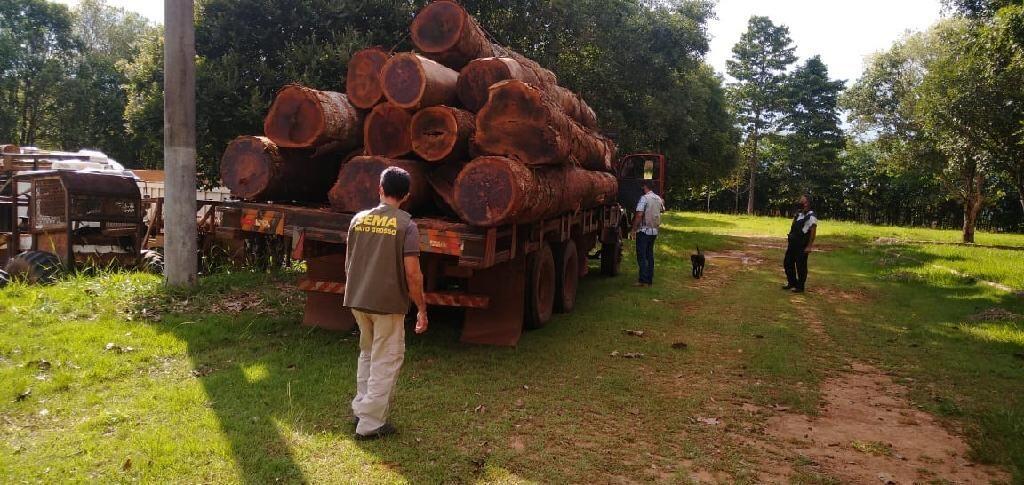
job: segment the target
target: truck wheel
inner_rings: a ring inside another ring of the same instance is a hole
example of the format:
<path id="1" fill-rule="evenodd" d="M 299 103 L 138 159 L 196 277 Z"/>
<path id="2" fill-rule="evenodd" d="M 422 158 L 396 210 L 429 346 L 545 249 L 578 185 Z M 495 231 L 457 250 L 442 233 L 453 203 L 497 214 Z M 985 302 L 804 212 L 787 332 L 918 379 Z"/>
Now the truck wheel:
<path id="1" fill-rule="evenodd" d="M 0 270 L 0 288 L 2 288 L 8 285 L 10 280 L 7 272 L 1 269 Z"/>
<path id="2" fill-rule="evenodd" d="M 571 313 L 574 309 L 580 274 L 579 255 L 575 242 L 571 239 L 559 246 L 554 258 L 556 263 L 556 285 L 554 310 L 559 313 Z"/>
<path id="3" fill-rule="evenodd" d="M 51 253 L 40 251 L 27 251 L 17 255 L 9 260 L 4 268 L 11 280 L 18 280 L 33 284 L 44 284 L 51 283 L 61 270 L 61 264 L 59 258 Z"/>
<path id="4" fill-rule="evenodd" d="M 554 258 L 549 244 L 544 243 L 539 250 L 529 256 L 527 279 L 527 299 L 524 325 L 529 329 L 539 329 L 546 325 L 550 320 L 553 312 L 556 286 L 556 274 Z"/>
<path id="5" fill-rule="evenodd" d="M 602 242 L 601 253 L 601 271 L 604 276 L 611 277 L 619 276 L 622 258 L 622 240 L 616 236 L 615 242 Z"/>
<path id="6" fill-rule="evenodd" d="M 164 273 L 164 262 L 162 254 L 154 250 L 143 250 L 140 255 L 140 262 L 139 269 L 146 272 L 159 275 Z"/>

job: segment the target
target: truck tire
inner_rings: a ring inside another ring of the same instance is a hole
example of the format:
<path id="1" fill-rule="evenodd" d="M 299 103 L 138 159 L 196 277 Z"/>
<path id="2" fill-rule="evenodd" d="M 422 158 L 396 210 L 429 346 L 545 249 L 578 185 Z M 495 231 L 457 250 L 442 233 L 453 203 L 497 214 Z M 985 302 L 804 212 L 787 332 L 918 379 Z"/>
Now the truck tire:
<path id="1" fill-rule="evenodd" d="M 526 296 L 526 308 L 524 325 L 528 329 L 538 329 L 543 327 L 550 321 L 554 308 L 556 285 L 556 269 L 555 262 L 551 248 L 549 244 L 543 243 L 540 249 L 529 256 L 528 264 Z"/>
<path id="2" fill-rule="evenodd" d="M 61 270 L 61 264 L 59 258 L 52 253 L 40 251 L 25 251 L 15 256 L 8 261 L 4 269 L 8 274 L 11 280 L 23 281 L 32 284 L 45 284 L 52 283 Z"/>
<path id="3" fill-rule="evenodd" d="M 0 289 L 1 289 L 8 285 L 10 281 L 10 280 L 9 276 L 7 272 L 1 269 L 0 270 Z"/>
<path id="4" fill-rule="evenodd" d="M 602 275 L 609 277 L 619 276 L 622 258 L 622 251 L 623 247 L 621 238 L 617 237 L 611 242 L 602 242 L 600 257 L 601 257 L 601 271 Z M 618 236 L 617 231 L 614 235 Z"/>
<path id="5" fill-rule="evenodd" d="M 571 313 L 574 309 L 580 274 L 579 253 L 574 240 L 570 239 L 561 244 L 555 252 L 556 276 L 556 286 L 554 311 L 560 313 Z"/>
<path id="6" fill-rule="evenodd" d="M 155 250 L 143 250 L 140 255 L 140 262 L 139 269 L 146 272 L 159 275 L 163 274 L 164 270 L 164 260 L 162 254 Z"/>

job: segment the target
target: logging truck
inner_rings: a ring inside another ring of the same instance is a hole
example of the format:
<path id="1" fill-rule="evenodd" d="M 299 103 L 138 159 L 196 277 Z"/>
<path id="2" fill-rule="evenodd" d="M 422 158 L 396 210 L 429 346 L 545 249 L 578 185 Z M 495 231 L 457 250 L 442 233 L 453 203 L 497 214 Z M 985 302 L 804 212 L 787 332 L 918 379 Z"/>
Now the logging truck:
<path id="1" fill-rule="evenodd" d="M 621 263 L 625 219 L 622 207 L 617 200 L 588 209 L 562 213 L 528 224 L 508 224 L 496 227 L 481 227 L 442 218 L 420 217 L 415 219 L 420 233 L 421 263 L 423 268 L 427 303 L 432 306 L 464 308 L 465 314 L 461 338 L 463 343 L 508 346 L 516 345 L 524 328 L 535 329 L 545 326 L 555 313 L 568 313 L 574 310 L 580 278 L 591 272 L 589 260 L 600 260 L 600 275 L 618 276 Z M 303 325 L 341 331 L 353 330 L 356 322 L 342 304 L 345 287 L 345 247 L 347 232 L 353 213 L 341 213 L 324 208 L 273 203 L 231 202 L 216 207 L 217 232 L 220 237 L 242 239 L 258 235 L 277 235 L 290 239 L 293 258 L 306 260 L 307 272 L 297 285 L 306 295 Z M 651 179 L 662 172 L 665 160 L 661 155 L 645 154 L 625 157 L 616 164 L 615 171 L 620 181 L 620 194 L 630 198 L 642 179 Z"/>

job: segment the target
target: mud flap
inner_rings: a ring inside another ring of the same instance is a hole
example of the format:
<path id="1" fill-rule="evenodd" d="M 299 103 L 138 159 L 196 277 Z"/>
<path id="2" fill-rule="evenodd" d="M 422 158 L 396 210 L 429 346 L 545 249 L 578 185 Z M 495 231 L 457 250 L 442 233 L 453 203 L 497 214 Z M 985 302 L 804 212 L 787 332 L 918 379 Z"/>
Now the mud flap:
<path id="1" fill-rule="evenodd" d="M 321 328 L 334 331 L 348 331 L 357 327 L 354 317 L 349 309 L 343 307 L 344 295 L 313 291 L 305 291 L 306 301 L 302 326 Z M 341 245 L 302 241 L 307 265 L 307 277 L 315 281 L 334 282 L 344 285 L 345 280 L 345 246 Z"/>
<path id="2" fill-rule="evenodd" d="M 515 347 L 521 337 L 525 313 L 526 257 L 519 257 L 512 261 L 498 265 L 489 269 L 475 272 L 469 281 L 469 293 L 491 296 L 488 309 L 466 309 L 461 339 L 461 343 Z"/>

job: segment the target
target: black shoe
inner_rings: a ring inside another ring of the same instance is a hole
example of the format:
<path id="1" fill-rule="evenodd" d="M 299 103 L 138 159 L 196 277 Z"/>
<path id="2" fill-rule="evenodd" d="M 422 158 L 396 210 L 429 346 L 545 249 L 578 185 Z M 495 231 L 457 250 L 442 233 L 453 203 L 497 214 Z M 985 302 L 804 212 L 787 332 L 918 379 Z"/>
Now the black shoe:
<path id="1" fill-rule="evenodd" d="M 793 290 L 795 287 L 791 285 L 786 285 L 782 287 L 783 290 L 788 291 Z"/>
<path id="2" fill-rule="evenodd" d="M 362 435 L 358 433 L 354 433 L 354 439 L 358 441 L 370 441 L 380 439 L 397 433 L 397 429 L 388 422 L 376 430 L 367 435 Z"/>
<path id="3" fill-rule="evenodd" d="M 805 293 L 805 289 L 803 288 L 794 287 L 791 291 L 794 293 Z"/>

